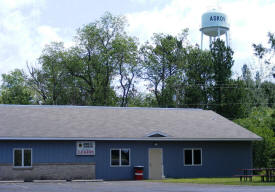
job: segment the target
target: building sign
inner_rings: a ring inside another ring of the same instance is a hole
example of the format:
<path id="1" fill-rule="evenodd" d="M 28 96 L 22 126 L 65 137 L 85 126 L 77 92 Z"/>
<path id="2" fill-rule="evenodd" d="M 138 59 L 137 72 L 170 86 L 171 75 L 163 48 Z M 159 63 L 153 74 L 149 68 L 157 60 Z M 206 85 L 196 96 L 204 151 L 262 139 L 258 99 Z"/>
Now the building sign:
<path id="1" fill-rule="evenodd" d="M 95 155 L 95 142 L 93 141 L 77 141 L 76 144 L 76 155 Z"/>
<path id="2" fill-rule="evenodd" d="M 223 16 L 210 16 L 210 19 L 208 20 L 213 21 L 218 21 L 225 22 L 225 17 Z"/>

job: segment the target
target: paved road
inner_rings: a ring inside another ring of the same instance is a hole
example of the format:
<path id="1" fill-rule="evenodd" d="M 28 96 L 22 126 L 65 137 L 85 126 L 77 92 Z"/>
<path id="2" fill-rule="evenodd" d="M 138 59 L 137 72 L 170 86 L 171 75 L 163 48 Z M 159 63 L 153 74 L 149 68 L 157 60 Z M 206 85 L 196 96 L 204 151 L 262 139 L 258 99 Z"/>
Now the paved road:
<path id="1" fill-rule="evenodd" d="M 161 183 L 138 181 L 116 181 L 114 182 L 76 182 L 54 183 L 0 183 L 0 192 L 167 192 L 165 191 L 174 192 L 275 192 L 275 186 L 235 186 L 213 185 L 185 184 L 183 183 L 176 184 L 168 183 Z"/>

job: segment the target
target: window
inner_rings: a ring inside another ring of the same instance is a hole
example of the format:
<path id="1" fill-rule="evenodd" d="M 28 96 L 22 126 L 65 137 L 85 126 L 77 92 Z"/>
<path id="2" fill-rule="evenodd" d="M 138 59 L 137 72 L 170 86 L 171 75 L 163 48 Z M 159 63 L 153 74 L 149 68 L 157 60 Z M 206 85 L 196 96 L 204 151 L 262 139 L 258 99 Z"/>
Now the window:
<path id="1" fill-rule="evenodd" d="M 185 164 L 186 165 L 192 165 L 192 150 L 184 150 Z"/>
<path id="2" fill-rule="evenodd" d="M 120 164 L 120 150 L 111 150 L 111 165 L 114 166 L 119 166 Z"/>
<path id="3" fill-rule="evenodd" d="M 129 149 L 121 149 L 120 153 L 121 151 L 121 165 L 130 165 L 130 158 L 129 160 L 130 156 L 130 152 Z"/>
<path id="4" fill-rule="evenodd" d="M 32 150 L 30 149 L 14 149 L 14 155 L 13 153 L 14 161 L 14 167 L 31 167 L 32 165 Z"/>
<path id="5" fill-rule="evenodd" d="M 202 150 L 200 149 L 184 149 L 184 165 L 188 166 L 201 165 L 202 165 Z"/>
<path id="6" fill-rule="evenodd" d="M 123 148 L 121 149 L 111 149 L 111 166 L 129 166 L 130 164 L 130 149 Z"/>

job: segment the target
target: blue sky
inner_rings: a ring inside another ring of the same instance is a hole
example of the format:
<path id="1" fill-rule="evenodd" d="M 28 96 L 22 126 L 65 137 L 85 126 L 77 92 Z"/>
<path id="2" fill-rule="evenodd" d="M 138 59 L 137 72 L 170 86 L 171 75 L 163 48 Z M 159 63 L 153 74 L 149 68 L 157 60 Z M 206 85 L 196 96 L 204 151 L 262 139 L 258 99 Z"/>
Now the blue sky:
<path id="1" fill-rule="evenodd" d="M 184 28 L 189 28 L 189 40 L 191 44 L 200 44 L 200 33 L 201 15 L 209 9 L 218 6 L 227 14 L 230 22 L 230 44 L 235 53 L 234 55 L 235 63 L 233 71 L 240 74 L 240 68 L 245 63 L 249 65 L 256 70 L 258 67 L 258 61 L 253 55 L 252 43 L 263 43 L 267 42 L 267 32 L 275 32 L 275 0 L 191 0 L 99 0 L 0 0 L 0 73 L 6 73 L 16 68 L 25 68 L 27 62 L 34 65 L 44 46 L 52 41 L 63 41 L 67 47 L 73 45 L 73 38 L 77 28 L 94 21 L 108 11 L 116 15 L 124 15 L 127 17 L 129 26 L 127 29 L 130 35 L 138 37 L 141 43 L 149 39 L 152 35 L 159 32 L 168 33 L 175 35 L 179 34 Z"/>

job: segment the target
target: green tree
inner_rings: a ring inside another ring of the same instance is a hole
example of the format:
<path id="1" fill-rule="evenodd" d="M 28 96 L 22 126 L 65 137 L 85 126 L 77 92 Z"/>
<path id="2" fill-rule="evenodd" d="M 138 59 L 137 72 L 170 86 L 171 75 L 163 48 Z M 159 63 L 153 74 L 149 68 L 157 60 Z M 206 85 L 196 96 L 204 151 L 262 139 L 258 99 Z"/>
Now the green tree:
<path id="1" fill-rule="evenodd" d="M 44 85 L 47 89 L 47 101 L 45 101 L 49 104 L 54 104 L 52 105 L 60 104 L 60 97 L 62 97 L 63 82 L 64 76 L 63 64 L 64 60 L 63 58 L 64 48 L 63 43 L 58 43 L 54 42 L 49 45 L 46 46 L 42 52 L 42 54 L 38 60 L 38 61 L 41 66 L 41 68 L 45 84 Z"/>
<path id="2" fill-rule="evenodd" d="M 129 97 L 129 105 L 127 106 L 134 107 L 158 107 L 158 104 L 156 99 L 154 95 L 155 94 L 150 93 L 148 94 L 135 92 L 131 92 L 130 96 Z"/>
<path id="3" fill-rule="evenodd" d="M 70 58 L 70 62 L 67 62 L 66 66 L 71 75 L 78 79 L 80 79 L 86 84 L 85 89 L 87 89 L 90 99 L 92 105 L 114 105 L 116 102 L 116 95 L 114 89 L 111 85 L 112 80 L 116 74 L 117 63 L 114 62 L 113 57 L 114 51 L 113 42 L 118 38 L 125 34 L 125 21 L 124 17 L 118 16 L 114 16 L 109 13 L 107 13 L 98 20 L 83 27 L 79 29 L 76 38 L 77 47 L 71 49 L 69 54 Z"/>
<path id="4" fill-rule="evenodd" d="M 230 119 L 244 118 L 248 116 L 248 115 L 251 111 L 251 109 L 253 106 L 250 96 L 250 89 L 247 88 L 245 81 L 244 81 L 240 79 L 235 80 L 231 79 L 233 80 L 228 80 L 226 85 L 223 88 L 223 106 L 222 110 L 223 116 L 224 116 Z"/>
<path id="5" fill-rule="evenodd" d="M 30 104 L 32 103 L 33 95 L 32 91 L 29 88 L 25 80 L 26 76 L 22 70 L 16 69 L 7 74 L 2 74 L 1 96 L 1 102 L 4 104 Z"/>
<path id="6" fill-rule="evenodd" d="M 261 84 L 261 90 L 263 93 L 267 104 L 266 104 L 268 107 L 275 108 L 275 84 L 271 82 L 267 81 L 266 81 L 262 83 Z"/>
<path id="7" fill-rule="evenodd" d="M 176 37 L 169 35 L 159 34 L 155 34 L 153 38 L 153 46 L 148 43 L 141 48 L 143 60 L 142 59 L 143 67 L 143 77 L 149 84 L 148 88 L 151 89 L 155 96 L 158 103 L 159 107 L 175 107 L 175 102 L 173 98 L 176 94 L 177 81 L 182 73 L 180 69 L 183 65 L 184 59 L 184 50 L 182 46 L 183 41 L 185 40 L 187 35 L 187 31 L 184 31 L 180 37 Z"/>
<path id="8" fill-rule="evenodd" d="M 47 84 L 45 76 L 42 70 L 38 68 L 32 66 L 28 66 L 28 69 L 30 77 L 28 79 L 28 85 L 37 93 L 38 97 L 37 99 L 39 103 L 47 103 L 48 99 L 48 91 L 46 86 L 45 85 Z"/>
<path id="9" fill-rule="evenodd" d="M 254 108 L 251 113 L 247 118 L 239 119 L 235 120 L 235 122 L 253 132 L 258 135 L 262 137 L 264 139 L 261 141 L 257 141 L 253 142 L 253 161 L 254 167 L 271 167 L 272 165 L 272 156 L 274 155 L 272 151 L 274 143 L 274 132 L 272 128 L 272 125 L 274 122 L 272 115 L 274 113 L 274 109 L 268 108 Z"/>
<path id="10" fill-rule="evenodd" d="M 185 107 L 198 108 L 204 108 L 204 109 L 208 108 L 207 103 L 208 105 L 209 97 L 210 97 L 214 71 L 213 68 L 213 64 L 211 58 L 210 52 L 206 51 L 203 51 L 197 47 L 188 47 L 187 50 L 188 54 L 186 54 L 186 61 L 183 67 L 184 72 L 185 76 L 184 75 L 181 81 L 180 91 L 181 95 L 179 96 L 180 100 L 179 106 Z"/>
<path id="11" fill-rule="evenodd" d="M 249 87 L 254 85 L 254 80 L 253 82 L 251 71 L 247 64 L 244 64 L 242 68 L 242 75 L 241 77 L 244 82 L 245 80 L 246 85 L 249 86 Z"/>
<path id="12" fill-rule="evenodd" d="M 275 45 L 275 34 L 270 32 L 268 34 L 268 43 L 269 47 L 265 47 L 261 44 L 252 44 L 254 51 L 255 56 L 259 58 L 260 64 L 263 65 L 262 62 L 266 65 L 265 66 L 261 66 L 261 76 L 264 76 L 261 78 L 271 77 L 275 78 L 275 67 L 274 63 Z M 264 69 L 265 67 L 265 71 Z"/>
<path id="13" fill-rule="evenodd" d="M 224 41 L 217 39 L 212 45 L 211 43 L 211 47 L 210 51 L 213 64 L 214 74 L 213 78 L 214 82 L 214 84 L 212 98 L 213 103 L 212 108 L 214 110 L 218 113 L 222 115 L 224 115 L 226 111 L 223 110 L 225 105 L 225 95 L 223 94 L 224 90 L 224 86 L 225 88 L 229 81 L 231 77 L 232 73 L 231 69 L 234 63 L 233 56 L 233 52 L 230 47 L 226 47 Z"/>
<path id="14" fill-rule="evenodd" d="M 69 62 L 68 53 L 65 49 L 63 43 L 59 42 L 53 42 L 44 48 L 41 55 L 38 60 L 38 67 L 28 66 L 29 72 L 30 77 L 28 81 L 29 86 L 39 95 L 39 100 L 44 104 L 63 105 L 67 104 L 82 105 L 86 104 L 85 98 L 86 94 L 82 88 L 83 82 L 79 79 L 72 76 L 66 68 L 66 63 Z"/>
<path id="15" fill-rule="evenodd" d="M 245 82 L 247 89 L 249 93 L 249 97 L 247 98 L 247 102 L 251 102 L 251 106 L 258 107 L 260 106 L 265 107 L 269 107 L 274 108 L 275 106 L 275 84 L 271 82 L 267 81 L 261 82 L 260 76 L 259 72 L 256 73 L 256 77 L 254 81 L 251 76 L 250 68 L 246 65 L 244 65 L 242 69 L 243 73 L 242 78 Z"/>
<path id="16" fill-rule="evenodd" d="M 134 85 L 137 78 L 140 74 L 141 66 L 140 68 L 139 61 L 139 53 L 136 40 L 130 37 L 126 36 L 120 36 L 122 37 L 117 37 L 113 42 L 113 62 L 116 64 L 117 68 L 117 72 L 119 80 L 119 84 L 120 84 L 118 87 L 121 94 L 120 99 L 120 107 L 124 107 L 128 106 L 129 94 L 130 96 L 131 92 L 135 91 Z"/>

